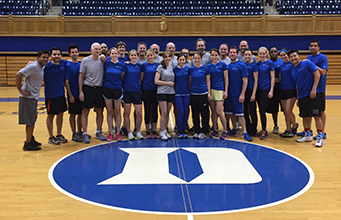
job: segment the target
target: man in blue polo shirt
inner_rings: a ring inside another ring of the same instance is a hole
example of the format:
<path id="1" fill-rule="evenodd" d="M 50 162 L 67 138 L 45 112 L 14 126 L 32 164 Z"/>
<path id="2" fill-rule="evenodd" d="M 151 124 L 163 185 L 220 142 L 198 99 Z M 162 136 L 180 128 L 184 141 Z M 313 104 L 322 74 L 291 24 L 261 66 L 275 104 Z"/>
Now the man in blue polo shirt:
<path id="1" fill-rule="evenodd" d="M 300 113 L 299 114 L 303 119 L 303 124 L 305 132 L 305 135 L 297 140 L 297 142 L 311 142 L 313 139 L 310 131 L 311 129 L 311 123 L 312 117 L 314 117 L 318 135 L 315 146 L 318 147 L 322 147 L 323 143 L 322 133 L 322 129 L 323 125 L 322 122 L 320 109 L 318 107 L 318 83 L 320 78 L 320 74 L 315 64 L 308 60 L 304 61 L 300 61 L 300 56 L 298 50 L 289 50 L 289 56 L 290 62 L 295 66 L 292 70 L 292 76 L 295 81 L 297 86 L 298 96 L 298 100 Z"/>

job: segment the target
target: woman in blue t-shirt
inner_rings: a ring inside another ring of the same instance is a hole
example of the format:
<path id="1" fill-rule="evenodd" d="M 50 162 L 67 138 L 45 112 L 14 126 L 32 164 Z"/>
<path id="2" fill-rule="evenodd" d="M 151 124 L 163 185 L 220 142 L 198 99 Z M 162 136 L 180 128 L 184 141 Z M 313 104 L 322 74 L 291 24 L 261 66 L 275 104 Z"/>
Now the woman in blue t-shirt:
<path id="1" fill-rule="evenodd" d="M 141 79 L 140 79 L 142 87 L 142 95 L 144 103 L 144 118 L 146 130 L 146 138 L 157 138 L 157 134 L 156 129 L 158 117 L 157 106 L 157 86 L 154 82 L 156 71 L 158 64 L 154 61 L 155 55 L 153 50 L 150 49 L 146 52 L 147 62 L 142 64 L 141 69 Z M 152 125 L 152 134 L 150 131 L 149 125 Z"/>
<path id="2" fill-rule="evenodd" d="M 189 77 L 189 67 L 184 65 L 187 61 L 186 55 L 182 53 L 178 56 L 177 60 L 178 62 L 178 66 L 173 69 L 173 71 L 175 75 L 175 102 L 177 110 L 177 119 L 176 119 L 178 130 L 178 138 L 186 138 L 188 137 L 186 133 L 185 132 L 187 126 L 189 109 L 190 100 Z"/>
<path id="3" fill-rule="evenodd" d="M 103 96 L 105 101 L 107 112 L 107 120 L 109 131 L 109 135 L 107 139 L 109 141 L 113 140 L 113 112 L 115 117 L 115 124 L 116 128 L 120 128 L 121 124 L 121 99 L 123 98 L 122 83 L 122 76 L 126 70 L 125 65 L 118 60 L 118 50 L 114 47 L 109 50 L 110 59 L 105 62 L 104 66 L 105 72 L 103 92 Z M 122 140 L 121 136 L 119 132 L 117 132 L 116 137 L 117 142 Z M 113 100 L 114 101 L 114 109 L 113 107 Z M 113 109 L 115 110 L 114 113 Z"/>
<path id="4" fill-rule="evenodd" d="M 298 123 L 296 123 L 296 121 L 295 116 L 293 112 L 293 108 L 297 99 L 297 94 L 296 83 L 292 77 L 292 76 L 291 72 L 294 67 L 292 63 L 289 61 L 288 52 L 286 48 L 280 50 L 279 54 L 281 58 L 284 62 L 280 67 L 281 85 L 281 91 L 280 98 L 284 113 L 285 117 L 286 125 L 286 129 L 283 133 L 279 135 L 282 137 L 293 137 L 297 132 Z"/>
<path id="5" fill-rule="evenodd" d="M 260 60 L 257 64 L 259 73 L 258 76 L 258 87 L 256 97 L 257 102 L 259 110 L 260 117 L 261 119 L 262 129 L 260 133 L 259 134 L 260 139 L 263 140 L 267 139 L 268 133 L 266 129 L 267 126 L 266 109 L 269 98 L 272 98 L 273 96 L 274 87 L 275 83 L 275 75 L 274 66 L 273 62 L 268 58 L 270 58 L 268 49 L 264 47 L 260 47 L 258 50 L 258 56 Z"/>
<path id="6" fill-rule="evenodd" d="M 202 55 L 198 52 L 196 52 L 193 57 L 194 65 L 189 71 L 190 78 L 191 84 L 191 94 L 190 99 L 195 135 L 194 133 L 193 138 L 204 139 L 209 128 L 209 111 L 208 106 L 211 98 L 210 93 L 210 76 L 209 69 L 205 66 L 201 64 L 202 59 Z M 200 115 L 201 117 L 201 123 L 202 127 L 200 127 Z"/>

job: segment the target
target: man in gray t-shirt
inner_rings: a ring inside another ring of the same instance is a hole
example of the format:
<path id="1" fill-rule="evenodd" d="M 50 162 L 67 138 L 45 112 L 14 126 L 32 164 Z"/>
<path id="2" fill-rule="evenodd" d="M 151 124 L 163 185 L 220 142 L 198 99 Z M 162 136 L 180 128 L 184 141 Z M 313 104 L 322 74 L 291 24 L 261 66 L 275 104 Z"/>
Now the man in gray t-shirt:
<path id="1" fill-rule="evenodd" d="M 147 62 L 146 54 L 147 46 L 144 42 L 140 42 L 137 47 L 137 51 L 138 55 L 137 62 L 138 63 L 142 65 L 143 63 Z"/>
<path id="2" fill-rule="evenodd" d="M 206 46 L 206 41 L 204 39 L 200 38 L 198 40 L 197 38 L 196 44 L 196 48 L 198 52 L 202 55 L 202 59 L 201 64 L 204 64 L 202 65 L 207 66 L 210 62 L 211 64 L 212 60 L 209 53 L 205 52 Z M 192 66 L 195 66 L 193 59 L 193 55 L 192 58 Z"/>
<path id="3" fill-rule="evenodd" d="M 163 59 L 162 56 L 159 55 L 159 52 L 160 48 L 158 44 L 152 44 L 150 47 L 150 49 L 152 49 L 156 55 L 154 59 L 155 62 L 159 64 L 160 64 Z"/>
<path id="4" fill-rule="evenodd" d="M 240 48 L 240 50 L 237 56 L 237 59 L 245 63 L 246 61 L 244 57 L 244 53 L 247 48 L 249 48 L 248 42 L 245 40 L 244 40 L 240 41 L 239 50 Z M 251 59 L 253 61 L 251 62 L 257 63 L 257 58 L 253 55 Z"/>
<path id="5" fill-rule="evenodd" d="M 42 145 L 35 140 L 33 135 L 35 123 L 37 118 L 37 104 L 39 97 L 41 87 L 44 73 L 44 69 L 43 67 L 47 64 L 49 56 L 49 52 L 45 50 L 40 50 L 37 55 L 37 60 L 34 61 L 34 63 L 28 65 L 16 73 L 16 87 L 19 92 L 19 124 L 26 124 L 26 140 L 24 145 L 23 150 L 28 151 L 32 151 L 39 150 L 42 148 L 38 146 Z M 22 79 L 24 76 L 24 82 L 22 86 L 21 85 Z"/>
<path id="6" fill-rule="evenodd" d="M 81 118 L 83 133 L 83 143 L 90 143 L 89 136 L 87 131 L 88 123 L 88 118 L 89 112 L 92 107 L 95 107 L 95 111 L 97 116 L 96 121 L 97 128 L 95 134 L 96 138 L 103 141 L 107 139 L 102 135 L 103 111 L 105 104 L 102 94 L 103 92 L 104 65 L 105 57 L 102 61 L 101 52 L 101 48 L 99 43 L 93 43 L 91 46 L 91 55 L 87 57 L 82 60 L 80 68 L 79 81 L 79 99 L 82 103 L 82 113 Z"/>

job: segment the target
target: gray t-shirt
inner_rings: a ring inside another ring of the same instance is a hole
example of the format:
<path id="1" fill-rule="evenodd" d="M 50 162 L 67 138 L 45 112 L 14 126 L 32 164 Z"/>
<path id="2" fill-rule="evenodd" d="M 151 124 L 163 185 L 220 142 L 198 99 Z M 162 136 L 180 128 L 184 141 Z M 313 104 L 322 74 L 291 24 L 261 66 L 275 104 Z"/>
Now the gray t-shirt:
<path id="1" fill-rule="evenodd" d="M 243 56 L 239 53 L 238 52 L 237 59 L 243 62 L 244 63 L 246 63 L 246 61 L 244 57 L 245 56 Z M 253 61 L 251 62 L 257 63 L 257 59 L 253 54 L 251 60 Z"/>
<path id="2" fill-rule="evenodd" d="M 86 57 L 81 61 L 80 72 L 83 73 L 84 73 L 84 85 L 91 86 L 91 87 L 98 86 L 103 86 L 104 70 L 104 64 L 99 57 L 97 60 L 93 59 L 91 55 L 87 57 Z"/>
<path id="3" fill-rule="evenodd" d="M 163 59 L 161 56 L 157 55 L 155 59 L 153 60 L 157 63 L 160 64 Z"/>
<path id="4" fill-rule="evenodd" d="M 220 61 L 225 63 L 227 65 L 231 63 L 231 59 L 228 57 L 226 57 L 223 61 L 220 57 L 219 59 Z"/>
<path id="5" fill-rule="evenodd" d="M 24 91 L 28 91 L 32 94 L 29 96 L 26 97 L 28 98 L 34 99 L 38 100 L 42 83 L 44 72 L 44 67 L 41 67 L 39 63 L 35 60 L 34 63 L 28 65 L 19 71 L 19 72 L 25 76 L 23 85 L 20 89 Z M 20 97 L 24 97 L 23 96 L 19 94 Z"/>
<path id="6" fill-rule="evenodd" d="M 178 65 L 177 58 L 178 57 L 174 55 L 172 59 L 171 60 L 169 65 L 173 68 L 177 67 Z"/>
<path id="7" fill-rule="evenodd" d="M 161 66 L 163 65 L 159 65 L 157 69 L 157 70 L 160 74 L 160 80 L 163 81 L 168 81 L 175 82 L 175 77 L 172 66 L 169 65 L 166 70 Z M 162 85 L 158 85 L 157 90 L 157 94 L 175 94 L 174 86 Z"/>
<path id="8" fill-rule="evenodd" d="M 201 65 L 202 63 L 205 67 L 206 66 L 210 63 L 213 61 L 212 60 L 209 53 L 205 52 L 205 53 L 202 57 Z M 192 56 L 192 61 L 191 59 L 192 65 L 192 66 L 196 66 L 195 65 L 193 60 L 194 56 Z"/>
<path id="9" fill-rule="evenodd" d="M 192 62 L 189 60 L 188 59 L 184 65 L 190 67 L 192 67 Z"/>
<path id="10" fill-rule="evenodd" d="M 137 63 L 141 64 L 142 66 L 142 64 L 147 62 L 147 58 L 143 59 L 137 58 Z"/>

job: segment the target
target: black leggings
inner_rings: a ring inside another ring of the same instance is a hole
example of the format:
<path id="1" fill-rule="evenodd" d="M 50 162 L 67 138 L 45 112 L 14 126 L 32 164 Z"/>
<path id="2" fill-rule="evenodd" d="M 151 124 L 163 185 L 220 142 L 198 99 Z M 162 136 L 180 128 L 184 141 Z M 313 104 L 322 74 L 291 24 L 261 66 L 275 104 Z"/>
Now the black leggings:
<path id="1" fill-rule="evenodd" d="M 266 110 L 268 102 L 268 96 L 269 90 L 257 90 L 256 99 L 258 105 L 260 117 L 261 118 L 262 130 L 266 130 L 267 125 Z"/>
<path id="2" fill-rule="evenodd" d="M 191 94 L 190 96 L 190 100 L 192 112 L 192 116 L 194 127 L 195 133 L 202 133 L 206 134 L 208 132 L 209 124 L 209 118 L 210 114 L 209 113 L 208 102 L 208 98 L 207 94 L 201 95 L 195 95 Z M 200 115 L 201 117 L 201 123 L 202 127 L 200 127 Z"/>
<path id="3" fill-rule="evenodd" d="M 257 131 L 257 126 L 258 120 L 256 110 L 256 100 L 252 102 L 250 100 L 252 95 L 253 89 L 247 89 L 245 94 L 244 109 L 244 115 L 246 124 L 247 132 L 250 134 L 255 134 Z M 251 115 L 251 119 L 250 121 L 250 117 Z"/>
<path id="4" fill-rule="evenodd" d="M 157 91 L 155 90 L 142 90 L 142 95 L 144 103 L 144 115 L 145 113 L 144 121 L 145 119 L 145 124 L 149 124 L 150 122 L 150 115 L 152 112 L 152 123 L 157 123 L 158 118 L 157 107 Z"/>

